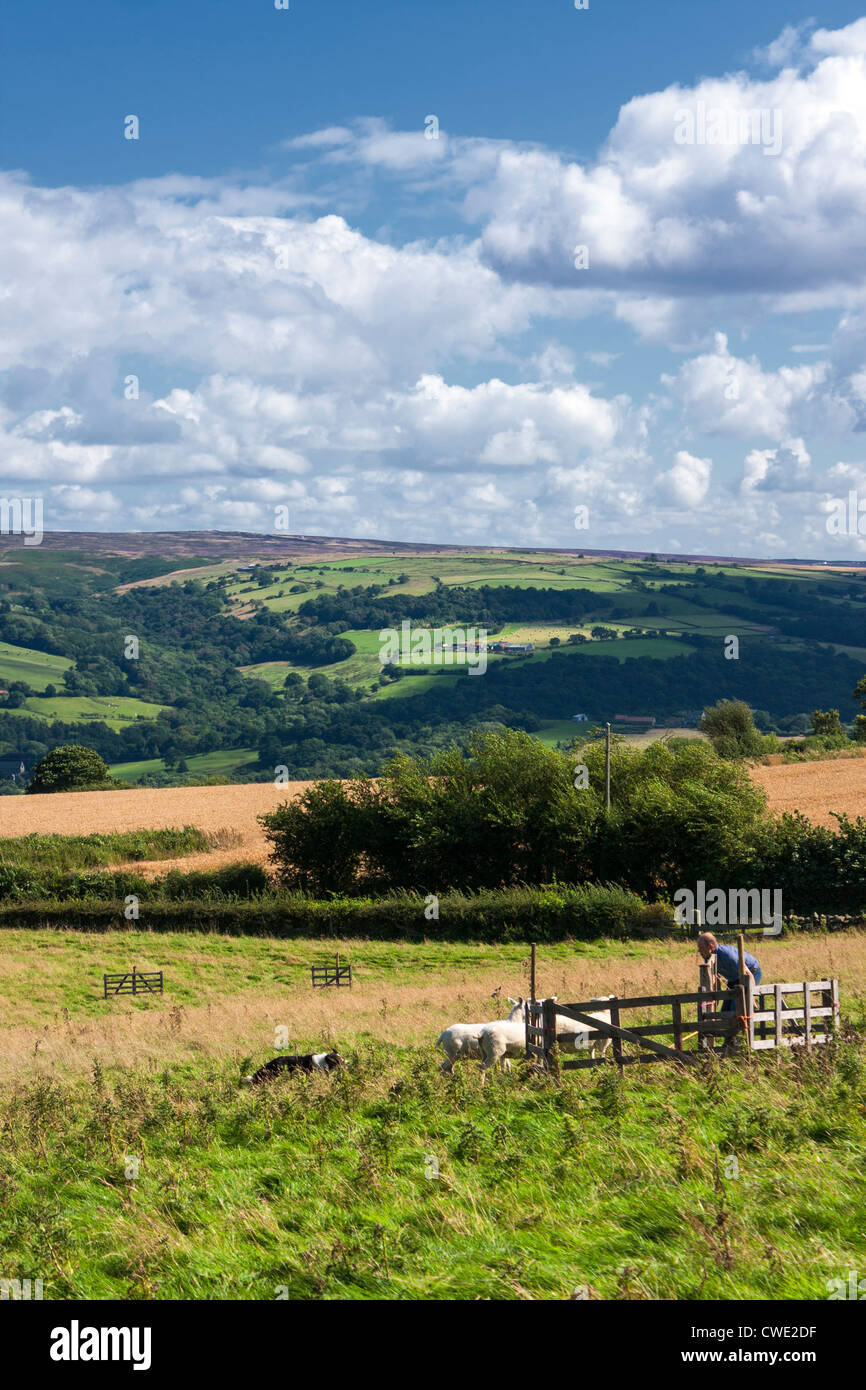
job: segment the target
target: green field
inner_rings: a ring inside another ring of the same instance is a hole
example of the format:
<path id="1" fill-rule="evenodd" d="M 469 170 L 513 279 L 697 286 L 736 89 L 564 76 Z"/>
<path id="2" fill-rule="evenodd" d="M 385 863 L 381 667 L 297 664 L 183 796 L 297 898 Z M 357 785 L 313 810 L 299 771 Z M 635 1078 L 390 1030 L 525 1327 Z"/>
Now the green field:
<path id="1" fill-rule="evenodd" d="M 130 697 L 116 696 L 60 696 L 51 698 L 37 697 L 28 698 L 20 708 L 3 711 L 10 715 L 36 716 L 48 722 L 59 720 L 66 722 L 100 721 L 112 728 L 118 729 L 137 719 L 154 719 L 166 707 Z"/>
<path id="2" fill-rule="evenodd" d="M 70 659 L 0 642 L 0 682 L 6 685 L 14 681 L 23 681 L 41 692 L 49 684 L 62 685 L 64 672 L 72 665 Z"/>
<path id="3" fill-rule="evenodd" d="M 256 761 L 257 755 L 255 749 L 236 749 L 232 750 L 218 750 L 209 754 L 192 755 L 187 759 L 190 775 L 195 776 L 233 775 L 238 769 Z M 111 764 L 110 771 L 112 775 L 125 781 L 136 782 L 144 775 L 166 771 L 161 758 L 134 762 Z"/>
<path id="4" fill-rule="evenodd" d="M 5 1278 L 43 1278 L 45 1299 L 565 1300 L 572 1296 L 608 1300 L 827 1299 L 828 1283 L 866 1260 L 863 1090 L 866 1050 L 855 1034 L 835 1054 L 728 1059 L 700 1071 L 659 1065 L 535 1077 L 522 1062 L 482 1084 L 475 1062 L 443 1076 L 434 1042 L 442 1024 L 492 1010 L 490 991 L 524 992 L 527 948 L 328 942 L 351 958 L 357 974 L 353 991 L 311 991 L 308 972 L 323 943 L 121 933 L 7 932 L 0 962 L 0 1124 L 5 1132 L 0 1236 Z M 599 944 L 543 948 L 539 988 L 567 994 L 682 987 L 693 971 L 692 951 L 667 943 Z M 289 1078 L 259 1090 L 238 1085 L 241 1077 L 274 1053 L 275 1028 L 283 1024 L 292 1051 L 337 1044 L 350 1065 L 342 1075 Z M 864 938 L 849 933 L 831 942 L 846 1015 L 863 1030 Z M 167 996 L 150 1001 L 100 999 L 101 972 L 128 969 L 165 969 Z M 799 978 L 827 960 L 828 946 L 815 942 L 766 942 L 767 978 Z"/>

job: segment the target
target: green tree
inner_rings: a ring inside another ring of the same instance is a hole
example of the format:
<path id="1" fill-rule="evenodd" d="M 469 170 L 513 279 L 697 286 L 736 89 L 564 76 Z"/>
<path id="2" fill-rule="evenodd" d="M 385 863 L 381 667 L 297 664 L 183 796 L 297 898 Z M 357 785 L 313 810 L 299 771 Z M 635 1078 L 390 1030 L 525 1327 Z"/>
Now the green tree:
<path id="1" fill-rule="evenodd" d="M 811 718 L 813 733 L 817 736 L 828 736 L 833 737 L 843 735 L 844 731 L 841 724 L 838 709 L 832 709 L 825 711 L 815 709 L 812 713 Z"/>
<path id="2" fill-rule="evenodd" d="M 109 773 L 107 765 L 95 750 L 81 745 L 63 745 L 49 752 L 37 765 L 27 789 L 29 793 L 50 793 L 74 790 L 92 789 L 116 785 Z"/>
<path id="3" fill-rule="evenodd" d="M 262 818 L 280 877 L 288 886 L 312 893 L 409 890 L 439 895 L 451 889 L 478 890 L 518 884 L 611 882 L 655 896 L 700 879 L 724 886 L 735 866 L 742 866 L 748 840 L 764 813 L 765 799 L 742 768 L 720 759 L 707 744 L 693 740 L 660 742 L 641 752 L 615 742 L 612 763 L 612 812 L 604 810 L 604 748 L 587 742 L 568 756 L 546 748 L 524 731 L 477 731 L 464 750 L 452 748 L 426 758 L 395 757 L 375 783 L 361 778 L 349 788 L 334 782 L 320 784 L 295 801 Z"/>
<path id="4" fill-rule="evenodd" d="M 758 756 L 762 750 L 762 738 L 755 725 L 751 709 L 747 703 L 741 700 L 721 700 L 715 705 L 704 710 L 699 727 L 709 737 L 714 749 L 722 758 L 739 759 Z"/>

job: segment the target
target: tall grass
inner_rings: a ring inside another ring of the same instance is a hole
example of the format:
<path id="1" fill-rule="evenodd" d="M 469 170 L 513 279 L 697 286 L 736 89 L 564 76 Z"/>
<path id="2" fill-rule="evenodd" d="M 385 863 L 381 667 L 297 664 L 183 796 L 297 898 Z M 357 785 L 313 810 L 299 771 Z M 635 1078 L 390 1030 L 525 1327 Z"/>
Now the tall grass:
<path id="1" fill-rule="evenodd" d="M 731 1060 L 686 1073 L 663 1065 L 631 1068 L 621 1080 L 612 1067 L 552 1080 L 519 1067 L 483 1086 L 469 1066 L 447 1079 L 430 1053 L 361 1038 L 350 1051 L 351 1070 L 341 1076 L 290 1078 L 258 1091 L 237 1085 L 249 1057 L 145 1069 L 134 1062 L 70 1082 L 40 1075 L 0 1094 L 0 1188 L 0 1277 L 43 1279 L 45 1298 L 138 1299 L 569 1299 L 823 1299 L 830 1280 L 865 1267 L 864 1090 L 866 1055 L 856 1040 L 823 1055 Z"/>
<path id="2" fill-rule="evenodd" d="M 150 829 L 79 836 L 36 833 L 21 837 L 0 839 L 0 866 L 33 867 L 46 871 L 63 871 L 131 862 L 176 858 L 225 846 L 231 842 L 230 832 L 205 832 L 191 825 L 182 828 Z"/>
<path id="3" fill-rule="evenodd" d="M 767 980 L 841 978 L 844 1037 L 813 1056 L 755 1054 L 684 1071 L 664 1064 L 539 1077 L 522 1065 L 482 1087 L 477 1063 L 443 1076 L 435 1040 L 445 1023 L 490 1015 L 505 994 L 526 993 L 526 945 L 333 941 L 327 948 L 350 953 L 356 981 L 352 990 L 313 990 L 308 965 L 322 956 L 323 942 L 209 935 L 10 931 L 0 954 L 0 1278 L 42 1278 L 45 1298 L 200 1299 L 566 1299 L 681 1299 L 826 1298 L 828 1281 L 865 1268 L 866 1071 L 866 935 L 770 939 L 759 948 Z M 572 999 L 684 990 L 695 980 L 696 952 L 682 942 L 553 943 L 538 953 L 538 991 Z M 345 1076 L 289 1078 L 255 1092 L 237 1083 L 274 1051 L 275 1027 L 285 1025 L 292 1052 L 338 1044 L 351 1066 Z M 165 969 L 167 995 L 156 999 L 101 999 L 101 972 L 131 967 Z"/>

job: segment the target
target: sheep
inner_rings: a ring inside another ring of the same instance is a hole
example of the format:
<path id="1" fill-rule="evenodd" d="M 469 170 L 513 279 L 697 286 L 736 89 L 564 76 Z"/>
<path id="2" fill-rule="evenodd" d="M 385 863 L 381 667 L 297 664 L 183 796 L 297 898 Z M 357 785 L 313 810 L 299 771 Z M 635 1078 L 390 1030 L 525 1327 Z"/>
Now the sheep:
<path id="1" fill-rule="evenodd" d="M 510 1021 L 487 1025 L 482 1031 L 479 1042 L 484 1072 L 498 1062 L 502 1070 L 510 1070 L 509 1056 L 523 1055 L 525 1048 L 525 1025 Z M 556 1015 L 556 1040 L 566 1043 L 573 1042 L 575 1049 L 580 1050 L 587 1046 L 589 1027 L 563 1015 Z M 589 1016 L 608 1023 L 611 1017 L 607 1010 Z M 603 1055 L 610 1043 L 610 1038 L 605 1038 L 601 1050 Z M 596 1042 L 591 1043 L 591 1056 L 595 1056 Z M 552 996 L 549 1002 L 557 1003 L 558 996 Z M 616 996 L 610 995 L 593 1002 L 602 1002 L 603 998 L 611 999 Z"/>
<path id="2" fill-rule="evenodd" d="M 491 1025 L 481 1023 L 463 1024 L 458 1023 L 446 1028 L 437 1039 L 436 1046 L 442 1046 L 446 1053 L 446 1059 L 441 1065 L 441 1071 L 451 1073 L 455 1061 L 469 1057 L 479 1057 L 479 1039 L 483 1029 Z M 523 1018 L 524 1001 L 521 996 L 517 1001 L 508 996 L 508 1003 L 513 1005 L 504 1023 Z"/>
<path id="3" fill-rule="evenodd" d="M 595 1058 L 597 1045 L 599 1040 L 589 1040 L 588 1035 L 591 1029 L 587 1026 L 563 1017 L 561 1021 L 564 1026 L 561 1030 L 557 1019 L 557 1038 L 561 1038 L 565 1041 L 569 1041 L 572 1029 L 575 1029 L 573 1043 L 575 1050 L 582 1051 L 589 1046 L 591 1058 Z M 588 1016 L 603 1022 L 611 1023 L 610 1011 L 600 1011 L 588 1014 Z M 601 1056 L 604 1056 L 612 1040 L 609 1035 L 601 1041 Z M 591 1003 L 599 1002 L 616 998 L 615 994 L 601 997 Z"/>
<path id="4" fill-rule="evenodd" d="M 510 1070 L 511 1066 L 508 1055 L 521 1055 L 525 1052 L 526 1038 L 525 1021 L 522 1017 L 518 1020 L 514 1009 L 508 1018 L 483 1026 L 479 1036 L 478 1044 L 482 1059 L 482 1066 L 484 1071 L 498 1061 L 502 1070 Z M 552 996 L 550 1002 L 556 1002 L 558 996 Z"/>

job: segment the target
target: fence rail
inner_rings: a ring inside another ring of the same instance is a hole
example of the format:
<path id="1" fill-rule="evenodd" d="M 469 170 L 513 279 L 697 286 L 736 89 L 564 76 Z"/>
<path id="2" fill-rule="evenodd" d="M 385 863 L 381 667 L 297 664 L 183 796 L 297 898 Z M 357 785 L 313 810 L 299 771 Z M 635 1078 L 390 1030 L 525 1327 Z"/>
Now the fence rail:
<path id="1" fill-rule="evenodd" d="M 620 1068 L 634 1062 L 670 1060 L 693 1065 L 710 1051 L 728 1056 L 735 1040 L 742 1035 L 751 1050 L 804 1046 L 807 1050 L 832 1041 L 840 1022 L 838 979 L 753 986 L 750 978 L 744 989 L 733 991 L 708 987 L 718 982 L 702 970 L 702 981 L 709 980 L 698 992 L 590 1001 L 566 1005 L 550 1000 L 528 1001 L 524 1009 L 527 1057 L 545 1070 L 580 1069 L 606 1064 L 605 1057 L 570 1058 L 562 1054 L 560 1045 L 590 1052 L 599 1041 L 610 1041 L 614 1061 Z M 621 1017 L 633 1009 L 663 1008 L 669 1011 L 668 1019 L 624 1026 Z M 789 1006 L 787 999 L 802 994 L 802 1005 Z M 637 1053 L 624 1051 L 624 1043 L 640 1049 Z M 673 1047 L 656 1039 L 673 1037 Z M 590 1017 L 599 1011 L 608 1015 L 608 1019 Z M 694 1048 L 685 1047 L 692 1038 L 698 1039 Z M 717 1011 L 723 1001 L 729 1008 Z M 821 1002 L 812 1002 L 816 992 Z"/>

